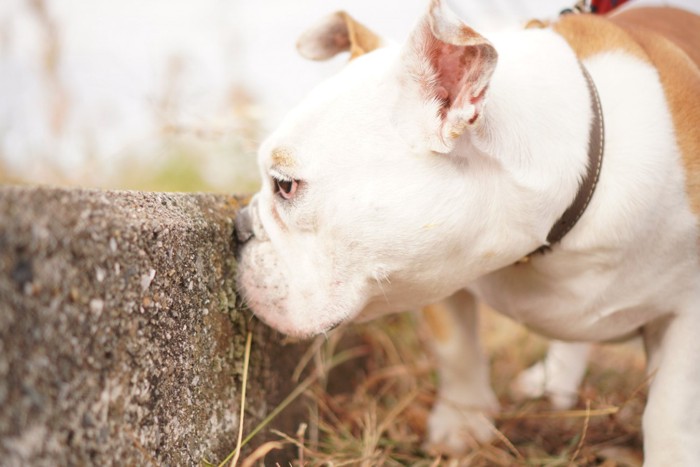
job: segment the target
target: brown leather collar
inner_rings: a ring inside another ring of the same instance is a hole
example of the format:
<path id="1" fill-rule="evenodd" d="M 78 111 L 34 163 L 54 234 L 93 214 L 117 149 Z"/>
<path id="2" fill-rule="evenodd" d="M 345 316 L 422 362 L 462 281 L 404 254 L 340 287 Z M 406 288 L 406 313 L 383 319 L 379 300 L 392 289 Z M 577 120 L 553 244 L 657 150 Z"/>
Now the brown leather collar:
<path id="1" fill-rule="evenodd" d="M 546 238 L 547 243 L 534 251 L 518 262 L 527 262 L 531 256 L 549 251 L 553 245 L 557 243 L 574 227 L 585 211 L 590 202 L 598 182 L 603 157 L 605 140 L 604 135 L 604 124 L 601 104 L 597 89 L 590 75 L 581 62 L 580 66 L 587 83 L 593 112 L 589 135 L 588 168 L 585 177 L 582 181 L 574 200 L 551 229 Z"/>

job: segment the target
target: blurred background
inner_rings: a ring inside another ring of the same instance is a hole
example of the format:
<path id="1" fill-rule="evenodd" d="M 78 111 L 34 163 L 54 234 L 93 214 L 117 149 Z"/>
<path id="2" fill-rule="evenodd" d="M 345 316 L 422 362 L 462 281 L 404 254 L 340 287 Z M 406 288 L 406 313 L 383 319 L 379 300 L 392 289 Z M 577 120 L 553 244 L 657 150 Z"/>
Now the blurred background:
<path id="1" fill-rule="evenodd" d="M 256 187 L 255 149 L 260 141 L 315 84 L 340 69 L 348 57 L 339 57 L 326 63 L 309 63 L 298 57 L 294 47 L 296 39 L 305 28 L 332 11 L 344 9 L 383 36 L 401 42 L 426 8 L 427 0 L 259 0 L 255 2 L 236 0 L 1 0 L 0 5 L 0 181 L 157 190 L 237 192 L 253 191 Z M 452 0 L 452 5 L 465 20 L 482 32 L 522 24 L 529 18 L 552 18 L 573 0 Z M 700 10 L 700 0 L 679 0 L 672 2 Z"/>

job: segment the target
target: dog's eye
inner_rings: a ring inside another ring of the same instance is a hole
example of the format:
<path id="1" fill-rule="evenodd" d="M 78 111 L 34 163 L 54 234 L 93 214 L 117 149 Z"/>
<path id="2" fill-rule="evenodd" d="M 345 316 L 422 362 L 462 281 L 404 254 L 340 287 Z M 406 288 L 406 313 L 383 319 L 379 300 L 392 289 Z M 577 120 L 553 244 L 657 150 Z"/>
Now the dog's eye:
<path id="1" fill-rule="evenodd" d="M 288 200 L 292 198 L 296 192 L 299 184 L 298 180 L 285 180 L 273 177 L 273 184 L 275 191 L 275 193 L 282 197 L 283 199 Z"/>

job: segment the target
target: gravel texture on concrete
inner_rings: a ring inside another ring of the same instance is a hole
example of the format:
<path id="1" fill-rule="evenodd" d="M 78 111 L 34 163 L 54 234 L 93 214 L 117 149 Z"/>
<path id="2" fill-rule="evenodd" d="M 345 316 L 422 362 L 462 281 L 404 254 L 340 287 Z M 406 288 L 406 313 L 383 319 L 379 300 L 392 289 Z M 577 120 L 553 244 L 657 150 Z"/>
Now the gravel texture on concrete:
<path id="1" fill-rule="evenodd" d="M 254 329 L 246 418 L 246 432 L 256 425 L 293 387 L 290 375 L 305 346 L 282 345 L 280 335 L 252 320 L 249 312 L 240 308 L 236 301 L 233 220 L 240 206 L 238 198 L 224 195 L 152 193 L 0 186 L 0 465 L 198 465 L 205 459 L 218 462 L 235 447 L 245 339 L 249 327 Z M 293 431 L 297 409 L 293 408 L 276 426 Z"/>

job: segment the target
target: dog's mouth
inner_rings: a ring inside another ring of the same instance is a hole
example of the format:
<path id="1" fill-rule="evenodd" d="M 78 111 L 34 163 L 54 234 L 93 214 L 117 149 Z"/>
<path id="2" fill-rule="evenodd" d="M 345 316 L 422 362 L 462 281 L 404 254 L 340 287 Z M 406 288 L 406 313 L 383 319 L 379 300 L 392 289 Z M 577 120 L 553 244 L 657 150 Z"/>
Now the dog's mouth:
<path id="1" fill-rule="evenodd" d="M 313 338 L 321 334 L 325 334 L 341 326 L 346 320 L 335 320 L 321 323 L 311 329 L 303 328 L 276 321 L 261 313 L 252 310 L 255 317 L 266 325 L 287 336 L 295 339 L 304 340 Z"/>
<path id="2" fill-rule="evenodd" d="M 330 315 L 326 311 L 329 307 L 318 306 L 311 312 L 312 305 L 305 301 L 291 300 L 288 294 L 274 294 L 288 287 L 272 283 L 265 283 L 266 275 L 257 275 L 257 270 L 248 269 L 244 267 L 238 277 L 237 288 L 241 301 L 253 314 L 259 321 L 285 335 L 297 339 L 308 339 L 329 332 L 344 323 L 348 319 L 346 314 L 339 315 Z M 247 276 L 246 271 L 251 274 Z"/>

